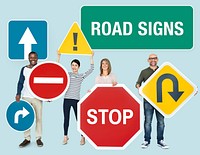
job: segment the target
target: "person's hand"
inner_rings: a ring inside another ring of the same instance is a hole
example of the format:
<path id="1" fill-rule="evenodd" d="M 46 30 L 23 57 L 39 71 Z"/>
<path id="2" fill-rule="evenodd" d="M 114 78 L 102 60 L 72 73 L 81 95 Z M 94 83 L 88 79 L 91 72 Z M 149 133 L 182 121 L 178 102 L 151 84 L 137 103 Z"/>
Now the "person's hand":
<path id="1" fill-rule="evenodd" d="M 139 90 L 138 88 L 138 93 L 141 97 L 142 96 L 139 91 Z"/>
<path id="2" fill-rule="evenodd" d="M 93 59 L 94 55 L 94 51 L 93 50 L 91 56 Z"/>
<path id="3" fill-rule="evenodd" d="M 196 91 L 194 95 L 194 96 L 198 94 L 198 86 L 196 90 Z"/>
<path id="4" fill-rule="evenodd" d="M 115 86 L 119 83 L 116 82 L 112 82 L 112 86 Z"/>
<path id="5" fill-rule="evenodd" d="M 140 87 L 138 83 L 137 86 L 136 86 L 138 90 L 138 93 L 141 97 L 142 95 L 140 93 L 139 89 Z"/>
<path id="6" fill-rule="evenodd" d="M 57 54 L 60 55 L 62 54 L 57 50 Z"/>
<path id="7" fill-rule="evenodd" d="M 15 100 L 16 98 L 16 102 L 19 102 L 21 97 L 20 95 L 16 95 Z"/>
<path id="8" fill-rule="evenodd" d="M 57 49 L 57 60 L 58 64 L 60 62 L 60 58 L 61 54 Z"/>
<path id="9" fill-rule="evenodd" d="M 90 57 L 90 63 L 93 64 L 94 64 L 93 55 L 94 57 L 94 52 L 92 50 L 92 53 Z"/>

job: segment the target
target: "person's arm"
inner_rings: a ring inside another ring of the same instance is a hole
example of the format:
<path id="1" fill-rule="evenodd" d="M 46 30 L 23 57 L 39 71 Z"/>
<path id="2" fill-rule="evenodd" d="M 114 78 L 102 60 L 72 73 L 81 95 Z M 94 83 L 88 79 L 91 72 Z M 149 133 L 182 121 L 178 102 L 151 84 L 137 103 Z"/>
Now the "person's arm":
<path id="1" fill-rule="evenodd" d="M 117 81 L 117 79 L 115 75 L 113 73 L 112 75 L 112 85 L 115 86 L 118 84 Z"/>
<path id="2" fill-rule="evenodd" d="M 143 72 L 141 72 L 135 86 L 138 90 L 139 89 L 141 85 L 144 80 L 143 76 Z"/>
<path id="3" fill-rule="evenodd" d="M 99 83 L 99 78 L 97 76 L 95 79 L 95 84 L 99 84 L 100 82 Z"/>
<path id="4" fill-rule="evenodd" d="M 94 53 L 93 50 L 90 58 L 90 62 L 91 66 L 90 64 L 90 69 L 83 74 L 83 78 L 85 78 L 93 72 L 94 68 L 94 60 L 93 59 Z"/>
<path id="5" fill-rule="evenodd" d="M 59 63 L 60 62 L 60 58 L 61 54 L 58 50 L 57 53 L 57 62 Z"/>
<path id="6" fill-rule="evenodd" d="M 23 83 L 24 85 L 25 78 L 23 74 L 24 68 L 25 68 L 24 66 L 21 70 L 19 80 L 17 86 L 17 93 L 15 98 L 17 102 L 19 102 L 21 97 L 21 92 L 23 88 Z"/>
<path id="7" fill-rule="evenodd" d="M 85 78 L 93 72 L 94 68 L 94 64 L 91 64 L 90 67 L 90 69 L 83 74 L 83 78 Z"/>
<path id="8" fill-rule="evenodd" d="M 90 57 L 90 64 L 94 64 L 94 58 L 93 60 L 94 54 L 93 50 L 92 53 Z"/>

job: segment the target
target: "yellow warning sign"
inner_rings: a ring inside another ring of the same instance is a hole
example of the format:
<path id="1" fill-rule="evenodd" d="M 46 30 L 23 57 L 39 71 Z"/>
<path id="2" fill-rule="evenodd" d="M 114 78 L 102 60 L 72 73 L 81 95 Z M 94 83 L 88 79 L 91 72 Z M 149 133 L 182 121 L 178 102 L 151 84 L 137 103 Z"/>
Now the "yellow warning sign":
<path id="1" fill-rule="evenodd" d="M 185 76 L 177 69 L 171 64 L 167 62 L 162 65 L 159 68 L 141 87 L 140 90 L 140 94 L 149 102 L 161 113 L 166 117 L 171 117 L 195 94 L 196 90 L 196 86 Z"/>
<path id="2" fill-rule="evenodd" d="M 77 22 L 74 22 L 65 38 L 61 44 L 58 50 L 59 53 L 64 54 L 76 54 L 91 55 L 92 53 L 92 52 L 91 48 L 86 39 L 79 26 Z"/>

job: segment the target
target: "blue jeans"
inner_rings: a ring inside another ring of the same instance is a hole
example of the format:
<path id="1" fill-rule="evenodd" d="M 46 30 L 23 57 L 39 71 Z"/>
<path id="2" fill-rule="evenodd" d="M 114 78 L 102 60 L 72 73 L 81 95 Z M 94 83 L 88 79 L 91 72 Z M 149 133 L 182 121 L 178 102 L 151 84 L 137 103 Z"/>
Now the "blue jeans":
<path id="1" fill-rule="evenodd" d="M 152 127 L 151 126 L 153 116 L 154 112 L 154 110 L 155 110 L 157 121 L 157 142 L 159 142 L 159 141 L 164 139 L 164 136 L 163 138 L 165 124 L 164 123 L 164 116 L 155 109 L 149 102 L 145 101 L 144 102 L 144 116 L 145 114 L 144 129 L 145 134 L 144 137 L 145 141 L 148 141 L 150 143 Z"/>

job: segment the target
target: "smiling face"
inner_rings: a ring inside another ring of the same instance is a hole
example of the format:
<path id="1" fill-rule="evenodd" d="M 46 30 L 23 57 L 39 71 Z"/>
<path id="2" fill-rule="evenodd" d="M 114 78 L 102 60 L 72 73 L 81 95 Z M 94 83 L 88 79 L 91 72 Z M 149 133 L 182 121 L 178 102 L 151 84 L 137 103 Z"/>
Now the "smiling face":
<path id="1" fill-rule="evenodd" d="M 150 55 L 149 56 L 148 61 L 150 66 L 152 67 L 156 67 L 157 66 L 158 58 L 156 54 L 152 54 Z"/>
<path id="2" fill-rule="evenodd" d="M 111 66 L 110 61 L 106 58 L 105 58 L 101 60 L 100 65 L 100 74 L 101 76 L 104 72 L 105 75 L 105 72 L 108 76 L 111 72 Z"/>
<path id="3" fill-rule="evenodd" d="M 107 71 L 109 67 L 109 66 L 108 62 L 104 60 L 104 62 L 103 60 L 101 66 L 103 71 Z"/>
<path id="4" fill-rule="evenodd" d="M 32 65 L 32 67 L 36 65 L 38 60 L 38 57 L 36 53 L 30 53 L 29 56 L 29 62 L 31 67 Z"/>
<path id="5" fill-rule="evenodd" d="M 78 73 L 79 65 L 77 63 L 73 62 L 71 64 L 72 72 L 74 73 Z"/>

